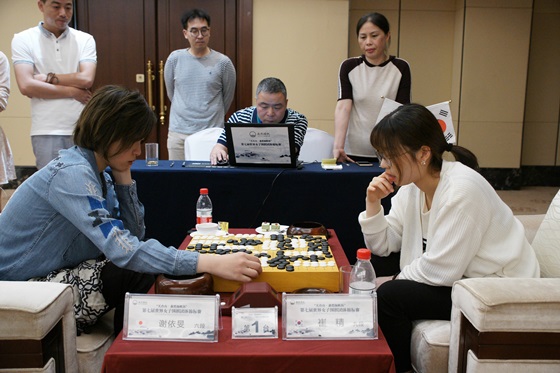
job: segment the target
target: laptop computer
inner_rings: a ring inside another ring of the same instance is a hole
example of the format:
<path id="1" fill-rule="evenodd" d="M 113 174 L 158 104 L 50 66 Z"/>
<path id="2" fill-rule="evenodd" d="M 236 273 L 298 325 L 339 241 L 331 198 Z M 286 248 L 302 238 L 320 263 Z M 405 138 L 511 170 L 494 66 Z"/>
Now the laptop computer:
<path id="1" fill-rule="evenodd" d="M 229 159 L 229 164 L 235 166 L 279 167 L 294 168 L 299 166 L 295 143 L 294 128 L 293 124 L 265 124 L 225 123 L 225 128 L 227 136 L 227 143 Z"/>

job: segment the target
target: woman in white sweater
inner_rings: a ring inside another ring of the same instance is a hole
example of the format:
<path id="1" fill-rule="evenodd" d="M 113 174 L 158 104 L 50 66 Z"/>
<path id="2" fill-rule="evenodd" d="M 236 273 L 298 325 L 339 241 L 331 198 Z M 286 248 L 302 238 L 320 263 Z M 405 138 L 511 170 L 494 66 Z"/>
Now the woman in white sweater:
<path id="1" fill-rule="evenodd" d="M 478 164 L 475 154 L 464 148 L 447 143 L 437 120 L 430 111 L 421 105 L 409 104 L 400 107 L 388 115 L 373 129 L 370 139 L 385 172 L 371 181 L 367 189 L 366 208 L 358 217 L 367 247 L 379 257 L 400 251 L 400 272 L 391 277 L 379 277 L 378 282 L 378 296 L 379 324 L 395 357 L 397 372 L 411 371 L 410 344 L 412 321 L 419 319 L 436 319 L 449 320 L 451 312 L 451 287 L 454 281 L 467 277 L 539 277 L 539 267 L 534 251 L 525 237 L 524 228 L 488 182 L 477 172 Z M 385 215 L 380 200 L 396 190 L 394 185 L 401 186 L 392 199 L 390 214 Z M 453 162 L 442 160 L 445 151 L 451 152 L 457 161 Z"/>

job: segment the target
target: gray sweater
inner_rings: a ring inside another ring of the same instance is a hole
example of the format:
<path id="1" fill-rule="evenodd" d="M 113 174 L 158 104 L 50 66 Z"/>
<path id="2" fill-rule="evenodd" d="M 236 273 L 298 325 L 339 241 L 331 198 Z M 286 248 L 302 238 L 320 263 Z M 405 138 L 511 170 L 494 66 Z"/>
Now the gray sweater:
<path id="1" fill-rule="evenodd" d="M 164 75 L 167 93 L 171 103 L 169 123 L 169 131 L 185 134 L 192 134 L 206 128 L 215 127 L 222 127 L 225 120 L 225 114 L 230 106 L 234 96 L 236 81 L 236 72 L 231 60 L 226 56 L 212 49 L 209 54 L 201 58 L 195 57 L 189 53 L 187 48 L 171 52 L 165 64 Z"/>

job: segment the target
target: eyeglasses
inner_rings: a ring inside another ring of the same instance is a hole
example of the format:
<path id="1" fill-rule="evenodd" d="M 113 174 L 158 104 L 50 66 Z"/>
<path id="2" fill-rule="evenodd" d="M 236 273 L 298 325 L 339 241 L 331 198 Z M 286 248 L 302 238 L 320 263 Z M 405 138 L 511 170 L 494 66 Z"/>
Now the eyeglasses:
<path id="1" fill-rule="evenodd" d="M 388 158 L 384 156 L 385 155 L 377 151 L 375 151 L 375 153 L 379 161 L 379 165 L 381 166 L 381 164 L 384 160 L 387 166 L 386 168 L 389 168 L 393 166 L 391 159 Z M 404 152 L 402 153 L 397 155 L 393 158 L 397 158 L 407 153 L 408 152 Z"/>
<path id="2" fill-rule="evenodd" d="M 199 34 L 203 36 L 204 37 L 208 35 L 209 33 L 209 28 L 204 27 L 200 29 L 195 28 L 191 28 L 189 31 L 190 35 L 194 37 L 198 37 L 199 35 Z"/>

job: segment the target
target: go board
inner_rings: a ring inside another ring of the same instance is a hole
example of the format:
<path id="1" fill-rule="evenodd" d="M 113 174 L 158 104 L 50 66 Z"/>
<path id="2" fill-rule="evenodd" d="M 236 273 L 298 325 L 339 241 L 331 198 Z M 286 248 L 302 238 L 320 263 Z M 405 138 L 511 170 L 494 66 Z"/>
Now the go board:
<path id="1" fill-rule="evenodd" d="M 309 235 L 291 236 L 280 234 L 230 234 L 213 236 L 194 235 L 185 250 L 198 252 L 202 255 L 226 255 L 238 252 L 246 252 L 259 258 L 263 271 L 254 281 L 266 282 L 275 290 L 279 292 L 291 292 L 303 288 L 323 288 L 338 293 L 339 285 L 339 269 L 327 240 L 326 236 L 313 236 Z M 234 292 L 240 287 L 241 283 L 213 276 L 214 292 Z"/>

